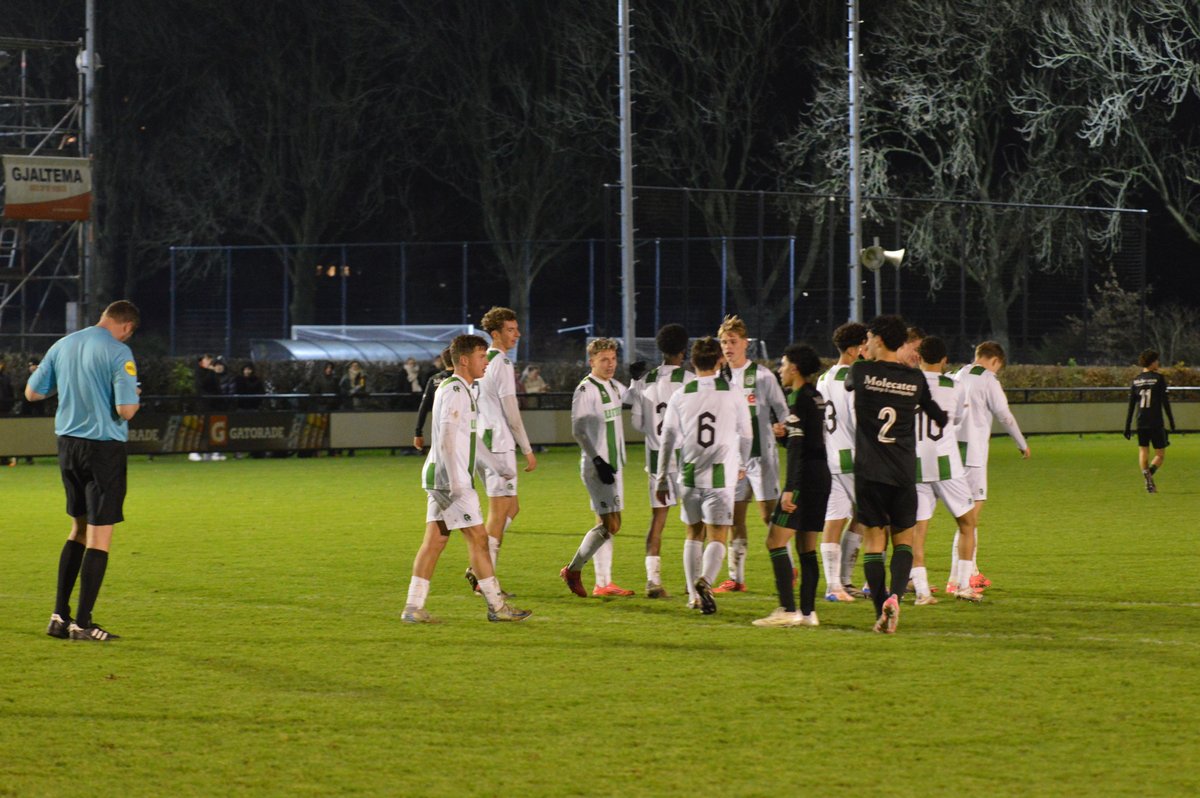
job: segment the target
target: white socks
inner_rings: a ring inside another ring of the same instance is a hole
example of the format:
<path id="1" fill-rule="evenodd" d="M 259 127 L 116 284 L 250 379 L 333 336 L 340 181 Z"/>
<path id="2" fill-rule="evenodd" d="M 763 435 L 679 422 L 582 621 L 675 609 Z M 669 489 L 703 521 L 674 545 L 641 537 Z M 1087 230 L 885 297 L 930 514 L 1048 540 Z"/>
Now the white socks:
<path id="1" fill-rule="evenodd" d="M 498 556 L 501 545 L 501 539 L 487 536 L 489 552 L 494 571 L 497 566 Z"/>
<path id="2" fill-rule="evenodd" d="M 970 589 L 970 581 L 973 574 L 973 563 L 969 560 L 959 560 L 957 571 L 954 576 L 954 579 L 957 583 L 959 590 L 965 590 Z"/>
<path id="3" fill-rule="evenodd" d="M 820 550 L 828 592 L 844 589 L 841 577 L 841 543 L 820 543 Z"/>
<path id="4" fill-rule="evenodd" d="M 499 583 L 495 576 L 479 580 L 478 585 L 483 596 L 484 596 L 489 608 L 494 611 L 503 606 L 504 602 L 501 596 Z"/>
<path id="5" fill-rule="evenodd" d="M 591 560 L 602 544 L 610 538 L 603 526 L 598 525 L 587 532 L 576 553 L 568 566 L 569 570 L 576 571 L 581 571 L 584 565 Z"/>
<path id="6" fill-rule="evenodd" d="M 977 565 L 979 542 L 979 532 L 977 526 L 975 530 L 975 545 L 974 554 L 972 558 L 972 576 L 978 574 L 979 570 Z"/>
<path id="7" fill-rule="evenodd" d="M 595 584 L 601 587 L 611 584 L 612 580 L 613 546 L 611 537 L 607 537 L 602 544 L 596 551 L 593 560 L 595 572 Z"/>
<path id="8" fill-rule="evenodd" d="M 919 567 L 913 567 L 910 574 L 912 579 L 917 597 L 923 597 L 931 595 L 926 567 L 923 566 Z"/>
<path id="9" fill-rule="evenodd" d="M 717 579 L 726 554 L 726 545 L 717 541 L 711 541 L 704 547 L 702 565 L 703 575 L 711 585 Z M 745 545 L 746 541 L 742 541 L 742 559 L 744 562 Z M 737 541 L 733 541 L 735 546 Z M 731 555 L 731 563 L 733 558 Z"/>
<path id="10" fill-rule="evenodd" d="M 745 561 L 748 548 L 748 540 L 734 538 L 730 543 L 728 548 L 729 560 L 729 578 L 740 584 L 745 583 Z M 706 565 L 705 574 L 709 579 L 710 583 L 714 581 L 719 574 L 719 570 L 708 577 L 710 572 Z M 723 555 L 726 550 L 725 544 L 708 544 L 711 545 L 720 545 Z M 707 564 L 707 548 L 705 552 Z"/>
<path id="11" fill-rule="evenodd" d="M 698 580 L 701 567 L 703 548 L 703 540 L 685 539 L 683 547 L 683 565 L 689 598 L 696 598 L 694 583 Z"/>
<path id="12" fill-rule="evenodd" d="M 645 559 L 647 577 L 647 581 L 651 584 L 657 585 L 661 585 L 661 556 L 648 556 Z"/>
<path id="13" fill-rule="evenodd" d="M 406 605 L 416 608 L 423 608 L 425 604 L 430 588 L 430 584 L 429 580 L 413 575 L 411 579 L 407 598 Z"/>

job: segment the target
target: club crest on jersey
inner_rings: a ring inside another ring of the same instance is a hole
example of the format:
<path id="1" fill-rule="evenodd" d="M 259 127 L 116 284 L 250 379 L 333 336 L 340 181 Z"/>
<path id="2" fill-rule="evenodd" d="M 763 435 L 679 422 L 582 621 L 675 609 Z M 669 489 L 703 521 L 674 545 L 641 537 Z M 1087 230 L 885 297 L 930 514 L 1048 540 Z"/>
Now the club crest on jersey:
<path id="1" fill-rule="evenodd" d="M 756 397 L 755 393 L 748 393 L 747 398 L 748 404 L 752 405 L 756 405 Z"/>

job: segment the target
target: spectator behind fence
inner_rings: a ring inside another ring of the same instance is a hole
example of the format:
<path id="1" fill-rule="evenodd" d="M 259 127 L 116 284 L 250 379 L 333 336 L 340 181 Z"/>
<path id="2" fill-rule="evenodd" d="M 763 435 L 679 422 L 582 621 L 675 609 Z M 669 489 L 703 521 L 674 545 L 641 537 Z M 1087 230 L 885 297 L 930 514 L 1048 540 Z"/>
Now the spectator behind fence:
<path id="1" fill-rule="evenodd" d="M 355 360 L 350 362 L 346 373 L 342 378 L 339 385 L 341 394 L 350 398 L 351 407 L 355 410 L 359 410 L 365 408 L 365 398 L 368 393 L 366 376 L 359 361 Z"/>
<path id="2" fill-rule="evenodd" d="M 314 377 L 309 384 L 308 392 L 319 396 L 315 403 L 317 408 L 324 411 L 333 411 L 340 407 L 339 382 L 335 372 L 335 366 L 333 362 L 327 361 L 323 364 L 321 372 Z"/>
<path id="3" fill-rule="evenodd" d="M 219 375 L 214 371 L 214 358 L 208 353 L 197 356 L 194 384 L 195 390 L 199 398 L 198 402 L 199 408 L 202 412 L 217 408 L 220 403 L 221 388 Z M 190 461 L 217 461 L 226 459 L 222 453 L 207 453 L 193 452 L 188 455 Z"/>
<path id="4" fill-rule="evenodd" d="M 527 365 L 523 371 L 518 385 L 523 388 L 524 392 L 530 394 L 543 393 L 547 391 L 548 387 L 546 382 L 540 374 L 540 368 L 535 365 Z"/>
<path id="5" fill-rule="evenodd" d="M 217 357 L 212 364 L 212 372 L 215 376 L 218 397 L 212 401 L 212 409 L 229 410 L 234 406 L 234 401 L 231 397 L 235 392 L 234 375 L 227 370 L 227 365 L 222 357 Z"/>
<path id="6" fill-rule="evenodd" d="M 421 403 L 418 409 L 413 441 L 413 448 L 420 452 L 424 450 L 425 443 L 423 430 L 425 421 L 429 412 L 431 411 L 436 391 L 440 384 L 453 373 L 453 361 L 450 350 L 446 347 L 440 356 L 444 369 L 429 376 L 425 383 L 425 387 Z"/>
<path id="7" fill-rule="evenodd" d="M 13 385 L 10 377 L 7 372 L 7 364 L 2 360 L 0 360 L 0 414 L 8 414 L 12 412 L 14 405 L 14 400 Z"/>
<path id="8" fill-rule="evenodd" d="M 422 392 L 424 380 L 422 380 L 421 370 L 415 358 L 410 357 L 403 363 L 403 371 L 400 381 L 400 392 L 407 392 L 418 393 Z"/>
<path id="9" fill-rule="evenodd" d="M 263 381 L 258 376 L 252 364 L 247 363 L 242 366 L 240 374 L 234 378 L 234 391 L 237 396 L 237 405 L 240 410 L 255 410 L 260 408 L 264 400 L 261 395 L 266 393 Z"/>

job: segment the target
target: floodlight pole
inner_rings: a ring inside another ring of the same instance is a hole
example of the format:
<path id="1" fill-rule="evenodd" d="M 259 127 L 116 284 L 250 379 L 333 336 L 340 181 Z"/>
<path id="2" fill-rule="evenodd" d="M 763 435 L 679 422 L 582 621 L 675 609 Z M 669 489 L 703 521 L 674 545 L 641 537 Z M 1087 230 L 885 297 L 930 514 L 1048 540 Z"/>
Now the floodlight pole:
<path id="1" fill-rule="evenodd" d="M 636 360 L 635 344 L 636 320 L 635 312 L 633 198 L 633 183 L 630 66 L 630 45 L 629 0 L 618 0 L 619 56 L 620 171 L 621 263 L 622 285 L 622 332 L 624 343 L 622 354 L 624 363 L 629 364 Z"/>
<path id="2" fill-rule="evenodd" d="M 82 145 L 82 156 L 92 159 L 96 133 L 95 118 L 96 114 L 94 93 L 97 62 L 95 46 L 95 0 L 87 0 L 85 8 L 86 21 L 84 58 L 80 66 L 84 83 L 83 104 L 84 128 Z M 80 320 L 84 322 L 95 316 L 96 308 L 91 306 L 96 302 L 94 273 L 96 265 L 95 216 L 98 203 L 92 202 L 92 219 L 82 222 L 81 229 L 81 241 L 82 261 L 81 266 L 82 288 Z"/>
<path id="3" fill-rule="evenodd" d="M 859 81 L 859 24 L 857 0 L 848 0 L 848 52 L 849 122 L 849 274 L 850 292 L 849 321 L 862 322 L 862 292 L 859 253 L 862 248 L 861 199 L 861 164 L 860 155 L 861 147 Z"/>

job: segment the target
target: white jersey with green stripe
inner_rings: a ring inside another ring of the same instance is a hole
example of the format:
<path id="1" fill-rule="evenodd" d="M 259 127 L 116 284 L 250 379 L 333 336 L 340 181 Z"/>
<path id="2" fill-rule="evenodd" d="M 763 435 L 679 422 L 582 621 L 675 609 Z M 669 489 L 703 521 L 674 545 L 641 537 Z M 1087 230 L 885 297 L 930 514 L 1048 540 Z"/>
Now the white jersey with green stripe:
<path id="1" fill-rule="evenodd" d="M 959 422 L 957 431 L 965 465 L 969 467 L 987 466 L 989 446 L 994 419 L 999 421 L 1021 450 L 1025 450 L 1027 445 L 1015 418 L 1010 411 L 1005 393 L 995 374 L 981 365 L 970 364 L 963 366 L 957 373 L 954 379 L 965 389 L 967 408 Z"/>
<path id="2" fill-rule="evenodd" d="M 785 396 L 779 383 L 771 370 L 751 361 L 738 368 L 727 367 L 727 379 L 731 388 L 741 390 L 749 409 L 753 434 L 750 459 L 760 458 L 773 464 L 778 464 L 779 457 L 772 426 L 775 421 L 782 422 L 789 414 Z"/>
<path id="3" fill-rule="evenodd" d="M 503 351 L 490 347 L 487 352 L 488 365 L 484 375 L 479 381 L 478 405 L 480 442 L 492 452 L 506 452 L 515 450 L 514 439 L 505 416 L 502 401 L 504 397 L 517 395 L 513 362 Z"/>
<path id="4" fill-rule="evenodd" d="M 622 417 L 622 398 L 625 392 L 624 386 L 616 380 L 604 381 L 590 375 L 583 379 L 574 393 L 571 414 L 573 436 L 581 448 L 581 456 L 585 462 L 590 462 L 598 455 L 616 470 L 620 471 L 625 462 L 625 444 Z"/>
<path id="5" fill-rule="evenodd" d="M 937 482 L 959 477 L 965 474 L 956 434 L 956 426 L 966 411 L 966 391 L 950 377 L 938 373 L 926 371 L 925 375 L 932 397 L 950 418 L 944 428 L 918 408 L 914 422 L 916 430 L 916 482 Z"/>
<path id="6" fill-rule="evenodd" d="M 669 400 L 673 395 L 696 379 L 695 374 L 680 366 L 662 364 L 649 371 L 631 385 L 627 401 L 631 410 L 631 421 L 634 427 L 645 435 L 645 471 L 653 475 L 656 471 L 660 455 L 662 426 Z"/>
<path id="7" fill-rule="evenodd" d="M 465 383 L 461 377 L 454 374 L 443 381 L 435 393 L 432 411 L 432 427 L 429 453 L 422 469 L 422 488 L 434 490 L 447 490 L 453 493 L 459 493 L 472 487 L 475 462 L 477 408 L 475 393 L 477 387 Z"/>
<path id="8" fill-rule="evenodd" d="M 664 453 L 671 453 L 673 457 L 661 456 L 655 476 L 661 482 L 672 467 L 673 458 L 683 487 L 710 488 L 734 487 L 738 480 L 738 472 L 744 469 L 751 455 L 753 432 L 750 407 L 736 388 L 732 388 L 725 379 L 717 376 L 703 376 L 690 383 L 671 397 L 666 408 L 661 441 Z"/>
<path id="9" fill-rule="evenodd" d="M 851 366 L 838 364 L 834 366 L 818 378 L 817 390 L 825 400 L 825 441 L 827 460 L 831 474 L 853 474 L 855 435 L 855 421 L 853 397 L 845 388 L 845 382 Z"/>

